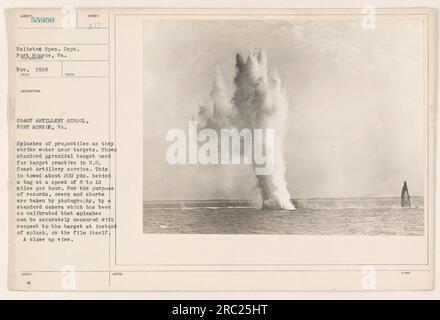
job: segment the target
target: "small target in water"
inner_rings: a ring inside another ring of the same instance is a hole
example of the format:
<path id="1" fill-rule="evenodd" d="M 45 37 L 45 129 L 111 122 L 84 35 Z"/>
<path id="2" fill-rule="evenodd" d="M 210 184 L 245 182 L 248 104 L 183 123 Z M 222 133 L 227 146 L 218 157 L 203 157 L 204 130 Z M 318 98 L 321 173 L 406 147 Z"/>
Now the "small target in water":
<path id="1" fill-rule="evenodd" d="M 401 207 L 411 207 L 410 198 L 406 181 L 404 181 L 404 184 L 402 188 L 401 197 Z"/>

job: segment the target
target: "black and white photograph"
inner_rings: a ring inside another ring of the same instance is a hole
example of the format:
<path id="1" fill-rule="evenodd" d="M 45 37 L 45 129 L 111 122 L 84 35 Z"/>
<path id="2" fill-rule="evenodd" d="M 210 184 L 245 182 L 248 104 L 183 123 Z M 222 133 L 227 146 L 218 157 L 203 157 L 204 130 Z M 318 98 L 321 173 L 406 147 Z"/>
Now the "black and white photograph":
<path id="1" fill-rule="evenodd" d="M 426 114 L 424 110 L 423 35 L 422 23 L 417 20 L 391 20 L 363 21 L 358 19 L 318 20 L 150 20 L 144 22 L 143 83 L 143 233 L 188 234 L 255 234 L 424 236 L 424 187 Z"/>

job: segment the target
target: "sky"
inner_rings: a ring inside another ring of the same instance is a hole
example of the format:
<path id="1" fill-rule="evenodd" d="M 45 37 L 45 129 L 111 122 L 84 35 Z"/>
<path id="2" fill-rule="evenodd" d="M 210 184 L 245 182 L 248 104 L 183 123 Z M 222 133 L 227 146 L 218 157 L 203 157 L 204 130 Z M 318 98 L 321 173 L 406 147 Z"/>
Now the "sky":
<path id="1" fill-rule="evenodd" d="M 166 151 L 170 143 L 165 138 L 169 129 L 178 128 L 188 131 L 188 123 L 198 111 L 199 106 L 207 103 L 217 67 L 222 74 L 232 97 L 236 52 L 246 53 L 253 48 L 262 48 L 267 52 L 269 67 L 278 71 L 287 91 L 289 102 L 285 148 L 288 188 L 293 198 L 400 196 L 403 180 L 407 181 L 410 195 L 423 195 L 424 143 L 423 69 L 422 22 L 408 19 L 377 20 L 376 29 L 362 30 L 360 20 L 294 20 L 288 21 L 238 20 L 182 21 L 152 20 L 144 22 L 144 100 L 143 113 L 144 131 L 143 144 L 144 166 L 143 170 L 144 200 L 177 199 L 252 198 L 258 194 L 251 167 L 242 165 L 171 165 L 166 162 Z"/>

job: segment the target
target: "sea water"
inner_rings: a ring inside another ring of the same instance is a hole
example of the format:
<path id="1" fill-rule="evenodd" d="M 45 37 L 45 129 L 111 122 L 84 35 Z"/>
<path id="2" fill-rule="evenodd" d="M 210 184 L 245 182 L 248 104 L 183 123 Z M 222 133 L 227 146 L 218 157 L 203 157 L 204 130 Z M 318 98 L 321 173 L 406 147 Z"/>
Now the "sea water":
<path id="1" fill-rule="evenodd" d="M 400 197 L 376 197 L 372 198 L 307 199 L 293 200 L 297 210 L 291 211 L 258 209 L 255 202 L 244 200 L 152 201 L 144 202 L 143 217 L 144 233 L 191 234 L 280 234 L 303 235 L 384 235 L 407 236 L 424 236 L 424 220 L 423 197 L 411 197 L 411 208 L 400 208 Z"/>

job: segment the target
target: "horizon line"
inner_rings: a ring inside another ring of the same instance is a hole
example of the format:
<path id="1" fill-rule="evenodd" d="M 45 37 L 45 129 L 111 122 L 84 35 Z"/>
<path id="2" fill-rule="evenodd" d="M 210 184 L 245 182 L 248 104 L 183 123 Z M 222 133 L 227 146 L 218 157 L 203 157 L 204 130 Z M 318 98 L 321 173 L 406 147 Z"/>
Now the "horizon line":
<path id="1" fill-rule="evenodd" d="M 164 201 L 218 201 L 222 200 L 235 201 L 260 201 L 256 199 L 236 198 L 209 198 L 207 199 L 159 199 L 145 200 L 144 198 L 143 202 Z M 388 195 L 386 196 L 359 196 L 337 197 L 321 197 L 299 198 L 292 198 L 290 199 L 291 201 L 296 200 L 303 200 L 324 199 L 352 199 L 367 198 L 365 199 L 372 198 L 400 198 L 400 196 L 394 195 L 390 196 Z M 410 197 L 425 197 L 422 195 L 410 195 Z"/>

